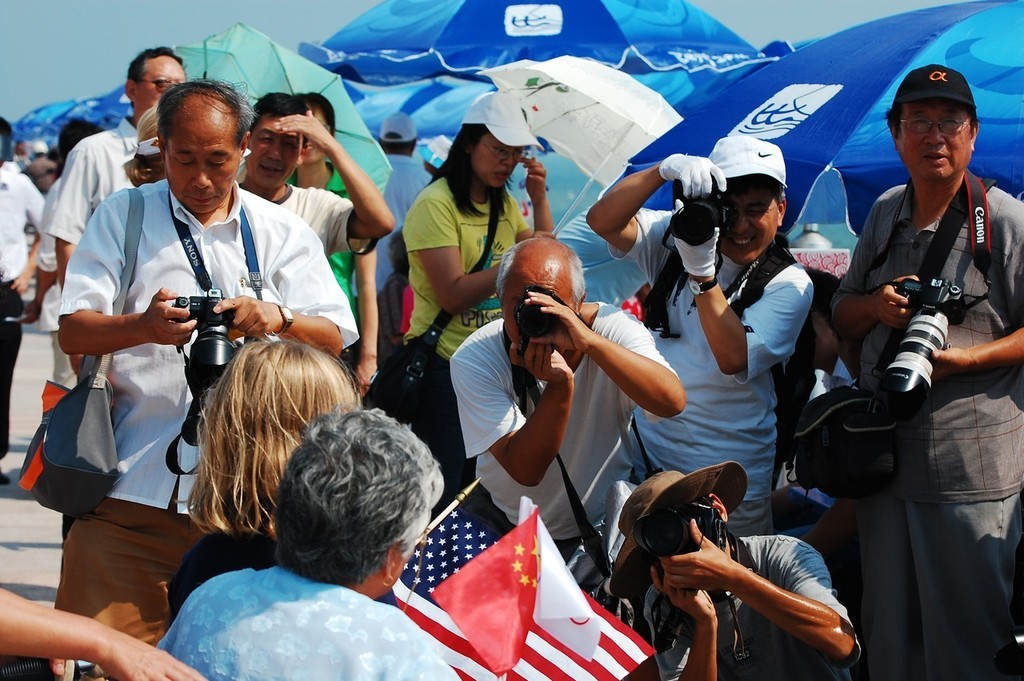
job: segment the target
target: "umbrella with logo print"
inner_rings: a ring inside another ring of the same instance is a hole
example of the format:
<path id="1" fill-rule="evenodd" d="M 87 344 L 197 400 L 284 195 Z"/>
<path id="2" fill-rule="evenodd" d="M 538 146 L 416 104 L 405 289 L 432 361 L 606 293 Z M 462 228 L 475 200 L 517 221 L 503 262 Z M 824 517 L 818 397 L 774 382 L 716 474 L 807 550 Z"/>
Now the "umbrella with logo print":
<path id="1" fill-rule="evenodd" d="M 981 127 L 970 167 L 975 174 L 996 179 L 1001 188 L 1018 197 L 1024 189 L 1024 137 L 1019 133 L 1024 122 L 1024 43 L 1018 39 L 1024 30 L 1024 1 L 980 0 L 914 11 L 862 24 L 816 41 L 738 81 L 633 158 L 634 170 L 656 163 L 671 153 L 708 154 L 718 138 L 731 134 L 748 135 L 771 141 L 782 148 L 787 166 L 787 225 L 824 221 L 814 217 L 814 203 L 804 204 L 815 185 L 844 191 L 849 223 L 858 234 L 875 199 L 887 188 L 907 182 L 907 174 L 895 150 L 885 119 L 900 81 L 911 69 L 938 63 L 963 72 L 972 87 Z M 671 196 L 664 190 L 648 205 L 671 206 Z"/>
<path id="2" fill-rule="evenodd" d="M 671 71 L 688 74 L 697 90 L 702 82 L 723 73 L 771 60 L 704 11 L 683 0 L 560 0 L 544 3 L 524 3 L 510 0 L 384 0 L 321 43 L 301 43 L 299 54 L 346 77 L 377 85 L 390 85 L 442 75 L 474 76 L 478 71 L 524 59 L 541 61 L 564 55 L 586 57 L 632 74 Z"/>

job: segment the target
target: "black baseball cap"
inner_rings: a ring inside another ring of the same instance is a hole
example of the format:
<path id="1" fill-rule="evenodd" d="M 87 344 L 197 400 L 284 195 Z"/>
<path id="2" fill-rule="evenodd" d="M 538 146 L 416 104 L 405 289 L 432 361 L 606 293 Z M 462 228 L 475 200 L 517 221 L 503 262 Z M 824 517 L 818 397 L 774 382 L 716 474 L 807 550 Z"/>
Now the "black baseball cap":
<path id="1" fill-rule="evenodd" d="M 971 89 L 965 77 L 960 72 L 940 64 L 931 64 L 910 71 L 899 85 L 893 101 L 894 107 L 901 104 L 927 99 L 937 98 L 951 100 L 968 106 L 973 111 L 977 109 Z"/>

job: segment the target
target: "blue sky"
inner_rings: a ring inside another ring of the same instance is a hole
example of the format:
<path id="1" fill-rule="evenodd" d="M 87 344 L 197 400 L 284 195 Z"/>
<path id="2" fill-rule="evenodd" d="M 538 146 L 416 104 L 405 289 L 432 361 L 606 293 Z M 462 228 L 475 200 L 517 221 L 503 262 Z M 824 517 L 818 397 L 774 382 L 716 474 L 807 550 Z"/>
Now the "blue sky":
<path id="1" fill-rule="evenodd" d="M 142 49 L 160 44 L 175 45 L 194 43 L 241 20 L 293 50 L 302 41 L 323 41 L 361 13 L 378 4 L 380 0 L 168 0 L 8 0 L 3 3 L 3 20 L 0 26 L 0 62 L 4 71 L 0 83 L 0 115 L 13 121 L 37 106 L 65 99 L 103 94 L 124 80 L 127 63 Z M 775 0 L 767 3 L 750 0 L 690 0 L 757 47 L 776 39 L 800 41 L 823 36 L 861 22 L 900 12 L 949 3 L 924 0 L 865 0 L 834 2 L 819 0 Z"/>

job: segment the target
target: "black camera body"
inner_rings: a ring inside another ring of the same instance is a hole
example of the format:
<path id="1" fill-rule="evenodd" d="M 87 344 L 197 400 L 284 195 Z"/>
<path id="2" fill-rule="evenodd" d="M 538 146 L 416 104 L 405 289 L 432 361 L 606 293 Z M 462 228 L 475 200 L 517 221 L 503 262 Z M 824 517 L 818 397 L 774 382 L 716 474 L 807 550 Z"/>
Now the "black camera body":
<path id="1" fill-rule="evenodd" d="M 724 548 L 726 540 L 726 526 L 720 514 L 706 498 L 692 503 L 661 508 L 640 517 L 634 523 L 633 536 L 638 545 L 650 555 L 658 558 L 694 552 L 700 548 L 691 536 L 689 525 L 691 519 L 696 520 L 699 529 L 706 538 L 720 548 Z"/>
<path id="2" fill-rule="evenodd" d="M 896 290 L 899 294 L 908 299 L 909 307 L 919 310 L 932 310 L 940 312 L 945 315 L 950 325 L 958 325 L 963 322 L 966 314 L 966 307 L 963 300 L 963 292 L 961 288 L 943 279 L 933 279 L 926 284 L 912 279 L 906 279 L 900 282 Z"/>
<path id="3" fill-rule="evenodd" d="M 903 420 L 909 419 L 920 409 L 931 386 L 932 353 L 945 347 L 949 326 L 963 323 L 966 313 L 962 288 L 943 279 L 933 279 L 927 282 L 904 280 L 896 287 L 896 291 L 908 299 L 910 307 L 917 309 L 900 344 L 895 358 L 886 369 L 881 379 L 880 388 L 886 393 L 889 411 L 896 419 Z"/>
<path id="4" fill-rule="evenodd" d="M 207 295 L 197 296 L 178 296 L 171 305 L 176 308 L 186 309 L 190 312 L 187 320 L 197 319 L 200 333 L 205 325 L 219 325 L 230 326 L 233 320 L 233 310 L 228 310 L 222 313 L 214 313 L 214 307 L 224 299 L 221 290 L 214 288 L 209 291 Z"/>
<path id="5" fill-rule="evenodd" d="M 186 379 L 195 402 L 199 403 L 207 391 L 221 375 L 235 354 L 235 346 L 228 336 L 228 330 L 233 321 L 234 311 L 214 312 L 214 308 L 223 298 L 221 290 L 213 288 L 204 296 L 180 296 L 172 302 L 173 307 L 190 310 L 188 319 L 197 319 L 197 334 L 191 348 L 185 370 Z M 183 426 L 182 436 L 188 444 L 196 445 L 198 438 L 196 427 L 199 419 L 190 417 Z"/>
<path id="6" fill-rule="evenodd" d="M 669 228 L 672 235 L 693 246 L 700 245 L 706 242 L 713 236 L 715 228 L 719 229 L 720 236 L 724 236 L 736 222 L 737 214 L 736 208 L 726 201 L 724 194 L 713 181 L 711 194 L 705 199 L 688 199 L 683 195 L 681 182 L 677 180 L 673 182 L 673 198 L 683 202 L 683 208 L 674 214 L 670 221 Z"/>
<path id="7" fill-rule="evenodd" d="M 514 309 L 514 318 L 521 337 L 527 339 L 542 336 L 550 332 L 553 321 L 551 316 L 543 313 L 540 307 L 535 305 L 529 305 L 527 301 L 528 294 L 532 292 L 542 293 L 557 299 L 553 292 L 540 286 L 531 285 L 526 287 L 522 297 Z"/>

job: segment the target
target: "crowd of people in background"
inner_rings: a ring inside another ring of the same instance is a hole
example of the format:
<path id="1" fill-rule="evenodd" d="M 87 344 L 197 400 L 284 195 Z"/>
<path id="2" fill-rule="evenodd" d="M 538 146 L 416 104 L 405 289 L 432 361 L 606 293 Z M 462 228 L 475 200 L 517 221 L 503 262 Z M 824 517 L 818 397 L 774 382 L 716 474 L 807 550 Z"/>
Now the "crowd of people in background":
<path id="1" fill-rule="evenodd" d="M 1024 462 L 1024 247 L 1024 204 L 996 188 L 987 189 L 984 218 L 989 258 L 979 266 L 962 186 L 980 126 L 971 87 L 962 75 L 937 63 L 913 70 L 901 82 L 886 121 L 910 182 L 878 197 L 843 277 L 801 266 L 785 240 L 787 164 L 782 147 L 742 135 L 721 138 L 707 157 L 674 154 L 613 184 L 562 239 L 554 233 L 545 164 L 528 151 L 540 145 L 515 97 L 490 92 L 472 103 L 440 167 L 422 161 L 415 122 L 402 112 L 386 117 L 376 133 L 394 173 L 379 189 L 336 138 L 332 103 L 318 93 L 269 93 L 253 103 L 228 82 L 189 78 L 174 50 L 161 46 L 141 52 L 128 67 L 125 90 L 133 111 L 114 131 L 71 120 L 53 150 L 19 143 L 0 167 L 0 457 L 9 451 L 10 387 L 25 323 L 51 338 L 54 382 L 71 387 L 85 357 L 112 354 L 113 418 L 120 477 L 108 497 L 82 518 L 65 518 L 62 568 L 54 611 L 0 591 L 0 654 L 93 660 L 120 679 L 265 678 L 436 679 L 457 677 L 426 634 L 397 608 L 390 593 L 433 517 L 456 501 L 500 534 L 515 527 L 522 495 L 530 497 L 580 587 L 630 601 L 655 653 L 629 678 L 1000 679 L 991 656 L 1011 639 Z M 934 277 L 958 284 L 973 301 L 930 356 L 930 389 L 921 406 L 896 422 L 896 477 L 882 490 L 859 499 L 834 499 L 780 476 L 779 372 L 799 353 L 801 333 L 811 329 L 818 393 L 853 384 L 877 393 L 890 339 L 899 339 L 918 311 L 899 283 L 918 276 L 945 222 L 960 230 Z M 425 398 L 406 425 L 362 402 L 379 368 L 401 348 L 430 332 L 438 338 L 421 378 Z M 206 314 L 224 315 L 237 350 L 209 391 L 196 393 L 187 359 Z M 628 270 L 611 304 L 590 295 L 576 244 L 582 232 Z M 140 197 L 145 214 L 133 278 L 120 290 L 131 191 Z M 528 222 L 508 186 L 518 167 L 532 206 Z M 618 553 L 600 553 L 585 541 L 592 534 L 622 536 Z M 708 228 L 695 213 L 717 200 L 727 207 Z M 647 207 L 666 182 L 674 187 L 674 206 Z M 619 305 L 639 291 L 646 299 L 633 315 Z M 622 483 L 629 494 L 610 512 L 610 492 Z M 0 118 L 0 138 L 12 139 L 11 125 Z M 200 299 L 201 313 L 176 302 Z"/>

